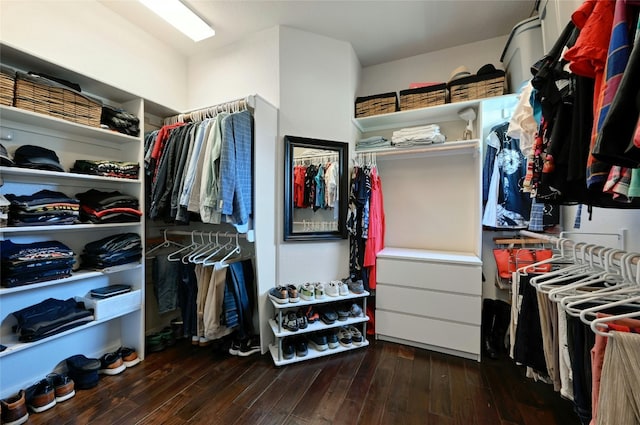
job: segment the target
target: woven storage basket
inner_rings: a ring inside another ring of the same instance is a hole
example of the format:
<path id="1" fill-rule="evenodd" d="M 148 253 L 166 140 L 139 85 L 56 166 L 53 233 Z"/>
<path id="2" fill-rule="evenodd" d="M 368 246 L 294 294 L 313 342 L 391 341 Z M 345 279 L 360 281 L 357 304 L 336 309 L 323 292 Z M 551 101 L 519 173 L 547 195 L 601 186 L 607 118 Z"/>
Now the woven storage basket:
<path id="1" fill-rule="evenodd" d="M 15 79 L 16 71 L 10 68 L 0 64 L 0 104 L 6 106 L 13 106 L 14 101 L 15 85 Z"/>
<path id="2" fill-rule="evenodd" d="M 19 108 L 52 116 L 77 123 L 99 128 L 102 108 L 100 103 L 86 96 L 67 87 L 42 77 L 37 77 L 19 72 L 16 77 L 15 100 L 14 105 Z"/>
<path id="3" fill-rule="evenodd" d="M 446 103 L 446 83 L 412 89 L 408 89 L 400 91 L 400 109 L 401 111 L 420 108 L 439 105 Z"/>
<path id="4" fill-rule="evenodd" d="M 505 93 L 506 83 L 504 71 L 497 71 L 496 73 L 480 77 L 476 76 L 472 76 L 459 79 L 449 83 L 449 94 L 451 103 L 497 96 L 501 96 Z"/>
<path id="5" fill-rule="evenodd" d="M 369 96 L 356 98 L 355 105 L 355 117 L 358 118 L 394 112 L 398 111 L 398 101 L 396 92 L 390 92 Z"/>

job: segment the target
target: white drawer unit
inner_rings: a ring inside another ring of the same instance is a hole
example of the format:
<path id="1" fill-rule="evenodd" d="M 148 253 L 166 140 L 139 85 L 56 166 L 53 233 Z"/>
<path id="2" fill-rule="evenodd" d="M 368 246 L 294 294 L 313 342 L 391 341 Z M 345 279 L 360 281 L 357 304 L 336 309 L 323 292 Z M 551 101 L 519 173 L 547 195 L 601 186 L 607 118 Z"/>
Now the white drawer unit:
<path id="1" fill-rule="evenodd" d="M 480 360 L 480 334 L 482 295 L 481 260 L 473 254 L 387 247 L 379 252 L 377 262 L 376 312 L 376 338 L 447 353 L 473 359 Z"/>

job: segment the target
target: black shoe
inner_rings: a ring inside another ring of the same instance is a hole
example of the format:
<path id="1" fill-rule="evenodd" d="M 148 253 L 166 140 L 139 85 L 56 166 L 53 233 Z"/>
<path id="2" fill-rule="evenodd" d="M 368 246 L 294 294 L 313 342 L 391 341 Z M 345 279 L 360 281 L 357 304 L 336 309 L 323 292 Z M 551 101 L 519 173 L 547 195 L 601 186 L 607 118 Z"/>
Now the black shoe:
<path id="1" fill-rule="evenodd" d="M 293 342 L 289 340 L 284 340 L 282 343 L 282 353 L 283 359 L 287 360 L 292 359 L 295 355 L 295 350 Z"/>
<path id="2" fill-rule="evenodd" d="M 260 353 L 261 349 L 259 337 L 250 337 L 246 339 L 240 344 L 240 348 L 237 354 L 244 357 L 249 356 L 256 353 Z"/>
<path id="3" fill-rule="evenodd" d="M 44 379 L 26 389 L 26 401 L 28 408 L 37 413 L 43 412 L 55 406 L 56 402 L 54 387 L 50 381 L 46 379 Z"/>
<path id="4" fill-rule="evenodd" d="M 96 359 L 88 358 L 83 355 L 75 355 L 66 359 L 66 362 L 70 377 L 73 379 L 76 389 L 87 389 L 95 387 L 98 383 L 99 378 L 98 373 L 101 366 L 100 360 Z"/>
<path id="5" fill-rule="evenodd" d="M 300 339 L 296 340 L 295 345 L 296 355 L 299 357 L 303 357 L 307 355 L 308 354 L 308 350 L 306 340 L 302 338 L 298 338 Z"/>
<path id="6" fill-rule="evenodd" d="M 238 355 L 241 347 L 241 342 L 239 339 L 235 338 L 232 341 L 228 351 L 230 355 Z"/>

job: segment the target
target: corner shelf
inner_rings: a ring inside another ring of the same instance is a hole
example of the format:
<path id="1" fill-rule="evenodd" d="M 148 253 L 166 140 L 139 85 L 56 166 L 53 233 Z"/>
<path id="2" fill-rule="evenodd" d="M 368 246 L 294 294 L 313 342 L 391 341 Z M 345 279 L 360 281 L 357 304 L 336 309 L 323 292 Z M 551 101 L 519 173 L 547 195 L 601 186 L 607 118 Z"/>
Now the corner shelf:
<path id="1" fill-rule="evenodd" d="M 480 150 L 480 139 L 472 139 L 470 140 L 463 140 L 453 141 L 436 144 L 399 148 L 395 147 L 391 148 L 360 150 L 356 150 L 354 154 L 375 154 L 376 160 L 386 160 L 416 158 L 431 157 L 446 155 L 467 154 L 479 154 Z"/>
<path id="2" fill-rule="evenodd" d="M 54 178 L 58 181 L 66 180 L 78 182 L 95 182 L 122 183 L 140 184 L 143 182 L 139 179 L 131 179 L 111 177 L 86 174 L 66 172 L 60 172 L 25 168 L 0 166 L 0 174 L 4 177 L 10 177 L 11 181 L 26 180 L 24 181 L 39 179 L 46 177 Z"/>

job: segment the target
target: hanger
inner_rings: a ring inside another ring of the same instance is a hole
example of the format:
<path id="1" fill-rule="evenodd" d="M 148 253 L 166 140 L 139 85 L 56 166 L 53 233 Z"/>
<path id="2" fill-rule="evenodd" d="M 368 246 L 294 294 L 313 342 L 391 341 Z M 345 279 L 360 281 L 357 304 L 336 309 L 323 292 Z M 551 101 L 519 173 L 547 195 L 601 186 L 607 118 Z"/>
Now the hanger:
<path id="1" fill-rule="evenodd" d="M 573 260 L 575 264 L 553 271 L 535 276 L 530 280 L 530 284 L 536 288 L 540 292 L 548 293 L 545 289 L 551 289 L 549 285 L 555 285 L 564 281 L 588 275 L 586 272 L 589 268 L 589 264 L 586 264 L 578 257 L 577 252 L 578 247 L 586 248 L 588 244 L 582 243 L 574 244 L 573 251 Z M 526 269 L 535 267 L 533 265 L 529 265 L 524 267 Z M 543 262 L 533 263 L 538 266 Z"/>
<path id="2" fill-rule="evenodd" d="M 180 248 L 185 246 L 167 238 L 167 229 L 164 229 L 163 232 L 164 241 L 148 250 L 145 254 L 146 258 L 151 258 L 150 254 L 158 250 L 163 248 L 167 248 L 173 245 L 178 247 Z"/>
<path id="3" fill-rule="evenodd" d="M 235 248 L 228 253 L 225 257 L 215 263 L 214 266 L 215 270 L 219 270 L 223 268 L 228 267 L 229 263 L 227 263 L 227 260 L 233 255 L 239 255 L 241 252 L 241 247 L 239 243 L 239 238 L 237 232 L 235 240 L 236 244 Z"/>
<path id="4" fill-rule="evenodd" d="M 167 256 L 167 260 L 170 261 L 181 261 L 181 256 L 176 257 L 177 254 L 180 254 L 186 251 L 191 249 L 198 244 L 196 243 L 195 238 L 195 229 L 191 234 L 191 244 L 183 247 L 174 252 L 173 252 Z"/>
<path id="5" fill-rule="evenodd" d="M 228 242 L 224 245 L 220 244 L 216 235 L 217 246 L 213 250 L 206 253 L 204 258 L 198 259 L 198 263 L 204 265 L 202 266 L 207 266 L 212 265 L 208 262 L 222 251 L 228 248 L 233 241 L 233 238 L 230 238 Z M 226 232 L 224 236 L 230 236 Z"/>

